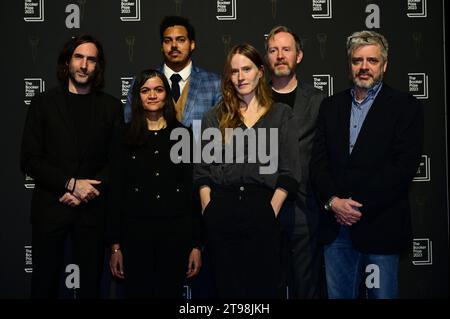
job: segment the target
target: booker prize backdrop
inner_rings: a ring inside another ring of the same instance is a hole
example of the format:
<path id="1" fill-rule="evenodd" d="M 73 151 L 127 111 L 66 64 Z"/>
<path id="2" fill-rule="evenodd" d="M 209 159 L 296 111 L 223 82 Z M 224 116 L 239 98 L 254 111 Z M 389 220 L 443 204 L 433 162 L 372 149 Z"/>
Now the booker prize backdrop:
<path id="1" fill-rule="evenodd" d="M 55 73 L 57 55 L 63 44 L 71 35 L 82 33 L 94 34 L 103 43 L 107 61 L 105 91 L 124 101 L 130 86 L 130 79 L 141 69 L 158 66 L 161 62 L 159 23 L 164 16 L 176 14 L 189 17 L 197 32 L 197 45 L 193 60 L 201 67 L 220 74 L 226 52 L 235 44 L 248 41 L 263 52 L 264 35 L 275 25 L 282 24 L 290 27 L 301 36 L 304 44 L 304 58 L 299 70 L 300 80 L 310 83 L 330 95 L 348 87 L 345 41 L 347 36 L 356 30 L 369 29 L 383 33 L 390 43 L 390 55 L 386 81 L 395 88 L 410 92 L 423 103 L 425 111 L 425 144 L 421 162 L 411 190 L 411 202 L 413 214 L 414 239 L 401 259 L 400 290 L 401 298 L 421 298 L 448 297 L 448 201 L 446 119 L 445 26 L 444 1 L 436 0 L 169 0 L 16 0 L 1 2 L 1 30 L 2 34 L 1 67 L 2 122 L 0 135 L 2 148 L 1 162 L 0 259 L 0 298 L 28 298 L 32 265 L 31 228 L 29 222 L 29 209 L 33 180 L 21 174 L 19 167 L 19 154 L 22 129 L 29 102 L 33 96 L 57 84 Z M 116 295 L 114 289 L 110 291 L 108 272 L 105 270 L 104 297 Z M 187 298 L 195 298 L 197 285 L 188 284 L 185 290 Z M 64 295 L 70 296 L 70 279 L 68 287 L 62 287 Z M 69 265 L 66 276 L 73 271 Z"/>

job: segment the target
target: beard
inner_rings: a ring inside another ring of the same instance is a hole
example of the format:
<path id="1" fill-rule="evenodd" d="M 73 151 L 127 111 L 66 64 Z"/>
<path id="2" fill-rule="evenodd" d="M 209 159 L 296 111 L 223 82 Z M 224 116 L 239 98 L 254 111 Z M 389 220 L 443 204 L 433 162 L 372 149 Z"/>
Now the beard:
<path id="1" fill-rule="evenodd" d="M 360 73 L 353 77 L 353 82 L 356 87 L 368 90 L 372 88 L 383 80 L 383 72 L 381 72 L 379 76 L 375 77 L 370 76 L 368 80 L 360 80 L 358 77 Z"/>
<path id="2" fill-rule="evenodd" d="M 84 88 L 88 87 L 92 84 L 94 76 L 95 76 L 95 71 L 88 74 L 87 73 L 87 77 L 83 78 L 80 79 L 77 74 L 77 70 L 69 68 L 69 70 L 68 75 L 71 81 L 75 86 Z"/>
<path id="3" fill-rule="evenodd" d="M 285 63 L 280 63 L 282 64 L 276 64 L 272 71 L 275 76 L 280 77 L 289 76 L 292 74 L 293 70 L 294 69 L 290 67 L 289 64 Z M 277 68 L 278 65 L 283 65 L 286 67 L 282 68 Z"/>
<path id="4" fill-rule="evenodd" d="M 171 49 L 167 54 L 163 52 L 165 62 L 175 66 L 182 66 L 182 67 L 186 66 L 189 62 L 191 58 L 192 54 L 193 51 L 191 50 L 186 54 L 188 55 L 184 55 L 181 50 L 175 49 Z M 176 53 L 174 52 L 178 53 L 178 56 L 174 58 L 175 57 L 170 56 L 171 53 Z"/>

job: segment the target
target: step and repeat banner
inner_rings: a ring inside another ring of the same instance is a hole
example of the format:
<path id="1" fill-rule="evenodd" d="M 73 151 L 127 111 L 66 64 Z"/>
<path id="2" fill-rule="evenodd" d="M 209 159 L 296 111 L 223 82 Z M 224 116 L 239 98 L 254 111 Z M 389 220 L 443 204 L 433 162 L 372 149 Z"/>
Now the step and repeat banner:
<path id="1" fill-rule="evenodd" d="M 425 144 L 421 162 L 411 189 L 414 237 L 409 249 L 401 257 L 400 292 L 402 298 L 421 298 L 448 297 L 448 213 L 445 60 L 444 34 L 445 30 L 444 2 L 437 0 L 344 0 L 80 0 L 16 0 L 1 2 L 1 22 L 2 40 L 1 59 L 2 71 L 1 84 L 3 118 L 0 137 L 3 150 L 1 160 L 0 284 L 0 298 L 27 298 L 29 294 L 32 263 L 31 227 L 29 221 L 30 200 L 34 182 L 30 177 L 22 175 L 19 169 L 20 144 L 24 120 L 30 101 L 34 95 L 57 85 L 56 72 L 56 60 L 63 43 L 73 34 L 90 33 L 103 43 L 107 62 L 105 91 L 124 101 L 130 88 L 132 76 L 144 68 L 160 66 L 162 59 L 159 36 L 159 23 L 165 15 L 181 15 L 189 18 L 196 29 L 197 39 L 193 60 L 200 67 L 220 74 L 227 51 L 235 44 L 247 42 L 258 48 L 263 54 L 264 37 L 274 25 L 284 24 L 299 34 L 304 44 L 304 58 L 298 71 L 301 81 L 308 82 L 330 95 L 349 87 L 345 43 L 346 37 L 356 30 L 369 29 L 382 33 L 390 43 L 389 61 L 386 82 L 397 89 L 410 92 L 423 103 L 425 111 Z M 186 286 L 186 299 L 196 295 L 193 287 Z M 105 287 L 109 287 L 108 278 L 105 274 Z M 116 293 L 107 291 L 105 297 Z M 72 271 L 68 266 L 67 275 Z"/>

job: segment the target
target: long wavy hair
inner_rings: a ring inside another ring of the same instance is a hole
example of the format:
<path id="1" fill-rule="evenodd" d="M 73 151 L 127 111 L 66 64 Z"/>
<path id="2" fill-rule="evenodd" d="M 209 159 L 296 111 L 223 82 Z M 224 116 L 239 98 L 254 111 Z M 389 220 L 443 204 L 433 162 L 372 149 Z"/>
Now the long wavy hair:
<path id="1" fill-rule="evenodd" d="M 62 50 L 60 52 L 57 62 L 57 77 L 60 83 L 64 87 L 66 87 L 68 82 L 69 76 L 69 67 L 70 61 L 74 52 L 78 46 L 87 43 L 92 43 L 96 46 L 97 50 L 97 62 L 95 68 L 95 74 L 92 83 L 91 89 L 94 91 L 99 90 L 103 87 L 104 83 L 105 60 L 103 48 L 101 43 L 97 39 L 90 35 L 85 34 L 77 36 L 71 37 L 63 46 Z"/>
<path id="2" fill-rule="evenodd" d="M 244 102 L 239 96 L 231 80 L 232 71 L 231 64 L 231 60 L 236 54 L 240 54 L 246 57 L 254 63 L 263 74 L 256 87 L 255 96 L 258 102 L 261 106 L 266 108 L 266 112 L 263 114 L 267 114 L 271 108 L 273 103 L 272 94 L 264 78 L 264 62 L 257 50 L 252 45 L 244 43 L 244 44 L 235 45 L 230 51 L 227 56 L 223 71 L 221 84 L 223 100 L 219 105 L 217 115 L 220 129 L 224 140 L 225 140 L 225 128 L 235 128 L 239 126 L 243 123 L 243 118 L 240 112 L 240 107 Z"/>
<path id="3" fill-rule="evenodd" d="M 163 83 L 164 88 L 166 92 L 166 97 L 163 109 L 163 117 L 167 123 L 168 126 L 176 122 L 175 110 L 170 88 L 169 84 L 164 74 L 154 69 L 148 69 L 142 71 L 135 79 L 132 89 L 131 118 L 128 129 L 127 128 L 126 140 L 127 144 L 133 146 L 139 146 L 144 144 L 146 139 L 146 133 L 148 130 L 146 114 L 140 96 L 140 90 L 147 80 L 154 77 L 160 78 Z"/>

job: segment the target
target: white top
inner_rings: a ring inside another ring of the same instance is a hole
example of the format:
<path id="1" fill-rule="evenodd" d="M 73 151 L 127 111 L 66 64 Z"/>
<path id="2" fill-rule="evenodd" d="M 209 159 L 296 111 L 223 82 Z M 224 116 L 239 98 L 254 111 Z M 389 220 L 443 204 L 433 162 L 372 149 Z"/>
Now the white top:
<path id="1" fill-rule="evenodd" d="M 180 95 L 181 95 L 191 73 L 192 67 L 192 62 L 191 60 L 185 68 L 184 68 L 179 72 L 175 72 L 171 69 L 165 64 L 164 63 L 163 71 L 168 81 L 170 86 L 172 87 L 171 76 L 176 73 L 178 73 L 181 77 L 181 79 L 179 83 L 180 89 Z"/>

